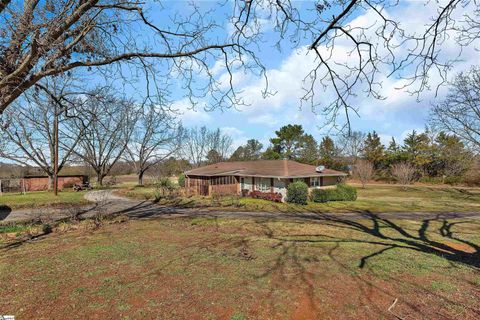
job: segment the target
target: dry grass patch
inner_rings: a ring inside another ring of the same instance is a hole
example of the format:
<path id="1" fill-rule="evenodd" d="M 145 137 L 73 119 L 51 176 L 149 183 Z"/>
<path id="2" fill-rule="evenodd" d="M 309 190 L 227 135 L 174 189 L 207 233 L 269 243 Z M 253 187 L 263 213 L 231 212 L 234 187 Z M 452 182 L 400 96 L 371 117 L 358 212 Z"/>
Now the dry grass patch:
<path id="1" fill-rule="evenodd" d="M 339 219 L 301 222 L 207 218 L 136 221 L 119 224 L 107 224 L 98 229 L 86 231 L 78 229 L 55 234 L 0 252 L 0 310 L 24 318 L 44 319 L 81 317 L 109 319 L 133 318 L 192 319 L 299 319 L 312 318 L 359 319 L 388 318 L 392 316 L 387 310 L 395 298 L 400 299 L 393 311 L 405 318 L 476 319 L 480 316 L 477 306 L 480 295 L 478 287 L 480 222 L 473 220 L 389 221 L 376 218 L 348 221 Z M 452 243 L 472 247 L 474 252 L 459 251 Z"/>

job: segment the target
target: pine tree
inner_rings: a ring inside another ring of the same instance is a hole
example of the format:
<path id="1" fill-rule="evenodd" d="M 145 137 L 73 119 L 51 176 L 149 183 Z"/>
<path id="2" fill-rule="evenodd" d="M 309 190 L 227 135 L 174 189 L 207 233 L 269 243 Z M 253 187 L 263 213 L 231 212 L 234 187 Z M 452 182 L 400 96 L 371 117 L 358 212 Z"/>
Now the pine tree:
<path id="1" fill-rule="evenodd" d="M 363 157 L 367 160 L 372 162 L 374 166 L 374 169 L 378 169 L 382 166 L 385 159 L 385 146 L 381 143 L 380 138 L 374 130 L 372 133 L 368 133 L 364 143 L 363 150 Z"/>
<path id="2" fill-rule="evenodd" d="M 318 162 L 319 154 L 318 144 L 317 142 L 312 135 L 308 134 L 305 134 L 303 138 L 302 145 L 302 147 L 299 153 L 298 161 L 309 164 L 315 164 Z"/>
<path id="3" fill-rule="evenodd" d="M 280 128 L 280 130 L 275 131 L 276 137 L 269 140 L 272 144 L 272 150 L 280 155 L 281 157 L 294 160 L 299 158 L 299 154 L 301 150 L 304 136 L 304 131 L 301 125 L 290 125 L 290 124 Z"/>
<path id="4" fill-rule="evenodd" d="M 329 136 L 325 136 L 322 140 L 320 144 L 319 153 L 320 159 L 320 163 L 328 168 L 337 169 L 341 170 L 344 169 L 342 163 L 339 159 L 340 153 L 333 140 Z"/>

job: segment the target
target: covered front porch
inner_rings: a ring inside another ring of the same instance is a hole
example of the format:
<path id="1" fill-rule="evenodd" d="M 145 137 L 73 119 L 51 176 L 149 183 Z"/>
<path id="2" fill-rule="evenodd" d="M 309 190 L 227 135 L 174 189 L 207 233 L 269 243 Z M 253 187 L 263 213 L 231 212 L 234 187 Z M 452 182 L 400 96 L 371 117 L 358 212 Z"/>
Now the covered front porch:
<path id="1" fill-rule="evenodd" d="M 283 197 L 286 197 L 288 184 L 297 181 L 303 181 L 311 188 L 319 188 L 325 186 L 331 186 L 339 183 L 339 178 L 335 176 L 315 177 L 273 177 L 251 176 L 244 176 L 226 175 L 224 176 L 205 177 L 203 176 L 187 176 L 185 185 L 187 189 L 191 193 L 199 195 L 208 196 L 213 194 L 222 195 L 231 195 L 235 194 L 239 195 L 254 191 L 281 193 Z"/>

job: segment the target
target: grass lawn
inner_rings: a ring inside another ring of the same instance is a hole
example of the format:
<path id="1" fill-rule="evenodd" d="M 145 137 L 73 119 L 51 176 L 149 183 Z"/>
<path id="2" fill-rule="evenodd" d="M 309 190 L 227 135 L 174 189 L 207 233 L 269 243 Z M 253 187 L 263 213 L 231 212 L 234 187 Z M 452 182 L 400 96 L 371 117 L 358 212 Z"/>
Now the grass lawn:
<path id="1" fill-rule="evenodd" d="M 79 231 L 57 232 L 17 246 L 0 249 L 0 313 L 16 315 L 20 319 L 301 319 L 394 319 L 393 314 L 388 311 L 394 300 L 398 299 L 391 312 L 404 319 L 479 319 L 478 303 L 480 299 L 480 220 L 461 220 L 391 221 L 374 218 L 351 221 L 341 219 L 304 222 L 201 218 L 185 219 L 133 220 L 124 223 L 106 225 L 94 231 Z"/>
<path id="2" fill-rule="evenodd" d="M 56 206 L 64 206 L 89 203 L 83 198 L 86 192 L 79 192 L 67 191 L 59 192 L 58 196 L 54 196 L 53 192 L 40 191 L 42 192 L 28 192 L 27 194 L 23 195 L 19 193 L 4 193 L 0 198 L 0 207 L 5 206 L 12 208 L 10 209 L 29 208 L 37 207 Z"/>
<path id="3" fill-rule="evenodd" d="M 272 211 L 295 212 L 307 211 L 312 212 L 343 212 L 363 210 L 368 210 L 372 212 L 446 212 L 450 211 L 461 212 L 480 212 L 480 188 L 467 188 L 412 186 L 404 190 L 400 186 L 368 185 L 365 189 L 359 188 L 357 201 L 349 202 L 309 203 L 306 207 L 284 203 L 276 203 L 258 199 L 225 197 L 218 203 L 214 203 L 210 197 L 195 197 L 172 200 L 162 200 L 163 205 L 173 203 L 181 206 L 194 207 L 204 207 L 209 206 L 223 209 L 227 206 L 240 210 L 259 211 Z M 153 199 L 155 189 L 139 187 L 121 191 L 124 196 L 140 199 Z"/>

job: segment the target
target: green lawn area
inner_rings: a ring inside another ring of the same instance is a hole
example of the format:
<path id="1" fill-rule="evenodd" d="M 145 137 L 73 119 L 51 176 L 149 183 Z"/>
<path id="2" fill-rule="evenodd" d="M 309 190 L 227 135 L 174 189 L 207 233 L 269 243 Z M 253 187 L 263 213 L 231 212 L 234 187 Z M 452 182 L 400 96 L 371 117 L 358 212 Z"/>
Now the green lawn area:
<path id="1" fill-rule="evenodd" d="M 65 191 L 59 192 L 58 196 L 54 196 L 53 192 L 42 191 L 40 192 L 29 192 L 24 195 L 20 193 L 4 193 L 0 198 L 0 207 L 5 206 L 12 208 L 10 209 L 29 208 L 37 207 L 56 206 L 68 206 L 70 205 L 85 204 L 89 202 L 84 199 L 85 192 L 81 192 Z"/>
<path id="2" fill-rule="evenodd" d="M 314 212 L 336 212 L 361 211 L 368 210 L 372 212 L 447 212 L 451 211 L 460 212 L 480 212 L 480 188 L 433 187 L 419 186 L 412 186 L 404 190 L 401 186 L 369 185 L 365 189 L 359 188 L 357 201 L 347 202 L 310 203 L 305 206 L 293 205 L 285 203 L 276 203 L 263 200 L 247 198 L 224 197 L 218 204 L 209 197 L 199 197 L 181 198 L 170 200 L 162 200 L 161 204 L 173 204 L 190 207 L 210 207 L 220 209 L 227 207 L 235 210 L 266 211 L 299 212 L 305 211 Z M 121 191 L 124 196 L 140 199 L 154 199 L 154 188 L 137 187 Z"/>
<path id="3" fill-rule="evenodd" d="M 395 319 L 388 309 L 396 298 L 398 302 L 391 311 L 403 319 L 478 319 L 480 295 L 480 221 L 472 219 L 409 221 L 384 220 L 377 218 L 350 221 L 340 218 L 332 220 L 304 221 L 275 221 L 260 219 L 230 219 L 208 218 L 133 220 L 118 224 L 106 224 L 98 230 L 58 232 L 16 246 L 0 249 L 0 311 L 4 314 L 13 314 L 19 319 L 304 319 Z"/>

